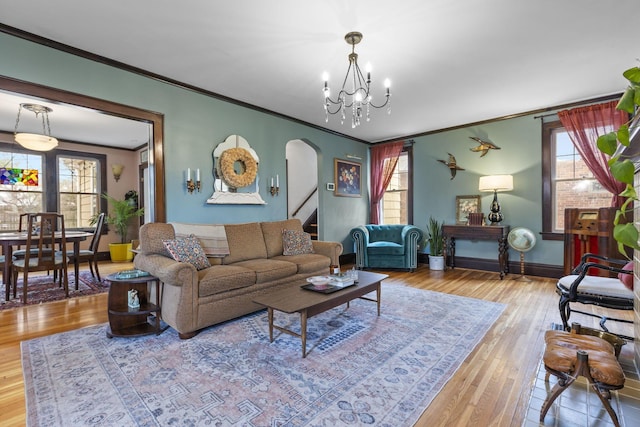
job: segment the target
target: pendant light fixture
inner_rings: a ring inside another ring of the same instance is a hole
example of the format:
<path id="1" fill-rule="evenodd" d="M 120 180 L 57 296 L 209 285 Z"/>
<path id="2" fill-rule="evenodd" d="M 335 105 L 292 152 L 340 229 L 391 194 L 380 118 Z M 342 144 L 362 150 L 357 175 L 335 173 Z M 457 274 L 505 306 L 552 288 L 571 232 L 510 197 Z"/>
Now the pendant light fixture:
<path id="1" fill-rule="evenodd" d="M 37 104 L 23 103 L 19 106 L 14 133 L 14 140 L 23 147 L 30 150 L 39 151 L 49 151 L 58 146 L 58 140 L 51 136 L 50 126 L 48 114 L 53 111 L 51 108 Z M 42 134 L 18 132 L 21 113 L 23 109 L 33 112 L 36 116 L 36 120 L 40 116 L 42 123 Z"/>

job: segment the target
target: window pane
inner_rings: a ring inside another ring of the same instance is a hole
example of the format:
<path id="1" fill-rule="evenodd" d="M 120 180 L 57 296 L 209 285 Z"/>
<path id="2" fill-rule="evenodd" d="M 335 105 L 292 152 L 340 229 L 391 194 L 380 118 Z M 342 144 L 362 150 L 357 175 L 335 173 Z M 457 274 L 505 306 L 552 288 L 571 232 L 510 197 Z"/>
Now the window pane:
<path id="1" fill-rule="evenodd" d="M 44 201 L 44 182 L 43 155 L 0 150 L 0 171 L 2 178 L 0 182 L 0 230 L 17 230 L 19 225 L 19 217 L 22 213 L 43 211 Z"/>
<path id="2" fill-rule="evenodd" d="M 552 227 L 554 232 L 564 232 L 564 212 L 566 208 L 596 208 L 609 206 L 612 195 L 597 182 L 577 151 L 564 128 L 558 128 L 552 132 L 552 146 L 555 160 L 552 169 L 553 213 L 552 217 L 553 221 Z"/>
<path id="3" fill-rule="evenodd" d="M 99 201 L 98 184 L 98 179 L 99 161 L 94 159 L 80 158 L 58 157 L 58 171 L 60 195 L 59 200 L 60 211 L 65 217 L 65 227 L 72 228 L 89 227 L 91 218 L 98 212 Z"/>
<path id="4" fill-rule="evenodd" d="M 407 152 L 403 151 L 400 156 L 395 170 L 382 200 L 382 215 L 381 222 L 384 224 L 408 224 L 408 192 L 409 172 L 408 168 L 409 162 L 409 157 Z"/>

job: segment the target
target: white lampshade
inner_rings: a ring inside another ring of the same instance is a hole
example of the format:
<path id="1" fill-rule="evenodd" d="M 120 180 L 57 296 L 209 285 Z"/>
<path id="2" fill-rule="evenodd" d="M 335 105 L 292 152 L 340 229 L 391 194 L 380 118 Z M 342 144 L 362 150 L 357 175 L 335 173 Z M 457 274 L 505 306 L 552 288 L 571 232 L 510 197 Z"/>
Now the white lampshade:
<path id="1" fill-rule="evenodd" d="M 58 140 L 55 138 L 46 135 L 29 133 L 16 133 L 14 137 L 15 141 L 19 143 L 23 147 L 30 150 L 39 151 L 49 151 L 53 149 L 58 146 Z"/>
<path id="2" fill-rule="evenodd" d="M 479 182 L 479 191 L 490 192 L 497 191 L 495 192 L 512 191 L 513 189 L 513 175 L 492 175 L 490 176 L 484 176 L 480 177 Z"/>

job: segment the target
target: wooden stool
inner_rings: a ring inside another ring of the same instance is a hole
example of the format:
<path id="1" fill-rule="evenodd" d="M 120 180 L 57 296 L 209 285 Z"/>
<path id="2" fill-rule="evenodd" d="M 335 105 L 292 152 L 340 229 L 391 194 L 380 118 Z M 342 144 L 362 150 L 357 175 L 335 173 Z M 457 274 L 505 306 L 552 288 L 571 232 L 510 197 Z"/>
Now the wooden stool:
<path id="1" fill-rule="evenodd" d="M 623 388 L 625 380 L 623 371 L 617 360 L 614 347 L 604 339 L 595 336 L 583 335 L 571 332 L 551 330 L 546 332 L 545 337 L 546 347 L 543 359 L 547 375 L 545 379 L 547 382 L 550 374 L 556 376 L 558 381 L 543 404 L 540 415 L 540 422 L 543 422 L 547 412 L 557 397 L 576 380 L 579 375 L 586 378 L 609 414 L 615 426 L 620 426 L 617 416 L 609 401 L 611 397 L 610 391 Z"/>

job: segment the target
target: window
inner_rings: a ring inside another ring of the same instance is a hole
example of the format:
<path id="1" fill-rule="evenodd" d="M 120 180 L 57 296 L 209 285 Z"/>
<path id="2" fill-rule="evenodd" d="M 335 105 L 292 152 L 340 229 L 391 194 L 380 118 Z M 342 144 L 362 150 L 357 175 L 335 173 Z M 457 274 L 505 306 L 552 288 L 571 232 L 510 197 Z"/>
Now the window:
<path id="1" fill-rule="evenodd" d="M 411 164 L 412 154 L 411 147 L 405 147 L 400 155 L 392 177 L 384 195 L 382 201 L 382 213 L 381 224 L 412 224 L 412 218 L 411 182 L 412 180 Z"/>
<path id="2" fill-rule="evenodd" d="M 90 218 L 98 212 L 106 209 L 105 202 L 100 197 L 105 175 L 106 155 L 58 150 L 43 153 L 24 150 L 11 143 L 0 143 L 0 172 L 2 177 L 0 183 L 0 230 L 18 230 L 19 214 L 29 212 L 59 212 L 65 215 L 65 226 L 69 229 L 90 227 Z"/>
<path id="3" fill-rule="evenodd" d="M 29 212 L 44 212 L 44 176 L 43 172 L 44 156 L 40 154 L 33 154 L 25 152 L 13 152 L 0 150 L 0 231 L 13 230 L 18 230 L 20 213 Z"/>
<path id="4" fill-rule="evenodd" d="M 100 200 L 100 193 L 98 190 L 98 179 L 99 161 L 95 159 L 63 157 L 64 156 L 58 156 L 58 163 L 59 210 L 65 217 L 65 225 L 69 228 L 91 227 L 90 219 L 97 214 Z"/>
<path id="5" fill-rule="evenodd" d="M 567 133 L 559 121 L 543 123 L 543 236 L 553 239 L 549 234 L 564 232 L 564 212 L 566 208 L 596 208 L 610 206 L 612 195 L 599 184 L 584 162 L 574 146 Z M 563 236 L 557 235 L 556 239 Z"/>

